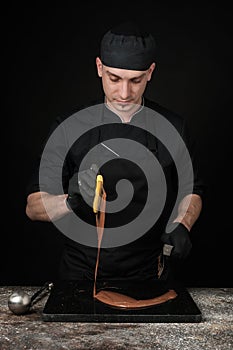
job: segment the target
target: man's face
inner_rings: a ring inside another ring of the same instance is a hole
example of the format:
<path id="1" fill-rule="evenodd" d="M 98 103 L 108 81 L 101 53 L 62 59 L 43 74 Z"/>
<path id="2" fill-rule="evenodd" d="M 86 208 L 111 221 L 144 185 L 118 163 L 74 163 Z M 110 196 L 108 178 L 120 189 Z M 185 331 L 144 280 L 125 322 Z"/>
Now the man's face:
<path id="1" fill-rule="evenodd" d="M 102 64 L 101 60 L 98 57 L 96 60 L 98 75 L 102 78 L 102 82 L 103 88 L 106 98 L 106 102 L 119 112 L 124 113 L 124 112 L 128 113 L 135 108 L 135 105 L 140 105 L 142 97 L 148 81 L 151 79 L 152 73 L 155 67 L 155 63 L 153 63 L 148 70 L 144 71 L 139 71 L 122 69 L 109 67 Z"/>

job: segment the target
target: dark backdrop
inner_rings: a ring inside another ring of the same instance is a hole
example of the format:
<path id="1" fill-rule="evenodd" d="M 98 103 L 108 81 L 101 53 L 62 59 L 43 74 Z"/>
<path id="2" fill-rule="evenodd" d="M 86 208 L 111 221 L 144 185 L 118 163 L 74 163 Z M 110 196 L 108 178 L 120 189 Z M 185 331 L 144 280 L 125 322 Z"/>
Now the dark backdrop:
<path id="1" fill-rule="evenodd" d="M 2 126 L 1 131 L 3 143 L 2 152 L 2 189 L 1 272 L 0 285 L 40 284 L 55 278 L 64 236 L 50 223 L 32 222 L 25 215 L 25 189 L 33 169 L 33 163 L 52 121 L 59 115 L 72 113 L 78 105 L 100 97 L 102 92 L 100 82 L 95 69 L 95 58 L 98 52 L 100 38 L 111 26 L 128 17 L 129 14 L 145 23 L 157 40 L 158 50 L 157 68 L 145 94 L 159 103 L 181 115 L 186 119 L 197 142 L 200 166 L 207 189 L 202 213 L 192 232 L 193 250 L 182 270 L 182 277 L 187 286 L 232 286 L 232 220 L 232 170 L 230 170 L 231 152 L 231 137 L 232 61 L 233 57 L 231 25 L 233 18 L 230 8 L 216 5 L 190 6 L 192 5 L 174 6 L 157 5 L 153 9 L 149 5 L 119 8 L 90 5 L 73 7 L 9 7 L 2 12 L 1 24 L 2 70 Z"/>

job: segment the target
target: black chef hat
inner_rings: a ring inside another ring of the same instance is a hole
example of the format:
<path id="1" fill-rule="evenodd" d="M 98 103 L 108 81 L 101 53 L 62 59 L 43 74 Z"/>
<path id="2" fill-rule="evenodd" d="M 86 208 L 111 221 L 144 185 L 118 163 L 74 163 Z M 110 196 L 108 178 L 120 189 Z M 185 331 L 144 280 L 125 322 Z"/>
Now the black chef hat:
<path id="1" fill-rule="evenodd" d="M 103 37 L 101 42 L 100 55 L 101 60 L 103 64 L 107 66 L 112 67 L 131 70 L 141 70 L 139 71 L 147 70 L 154 61 L 155 63 L 156 44 L 153 36 L 149 33 L 141 29 L 138 25 L 133 22 L 128 21 L 123 23 L 108 31 Z"/>

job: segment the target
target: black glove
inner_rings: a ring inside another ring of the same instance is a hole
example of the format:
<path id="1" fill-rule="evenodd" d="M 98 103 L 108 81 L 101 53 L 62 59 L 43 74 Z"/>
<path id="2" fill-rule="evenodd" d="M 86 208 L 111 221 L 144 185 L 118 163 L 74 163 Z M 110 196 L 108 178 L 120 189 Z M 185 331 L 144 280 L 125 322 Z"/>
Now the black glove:
<path id="1" fill-rule="evenodd" d="M 189 232 L 187 228 L 181 223 L 173 223 L 170 228 L 175 227 L 170 233 L 168 233 L 164 232 L 161 237 L 162 242 L 166 244 L 174 246 L 171 252 L 171 257 L 177 259 L 186 259 L 190 252 L 192 247 L 192 244 L 189 236 Z"/>
<path id="2" fill-rule="evenodd" d="M 77 211 L 80 205 L 81 201 L 81 197 L 91 206 L 92 206 L 95 193 L 96 181 L 96 177 L 98 173 L 98 168 L 96 164 L 92 164 L 91 168 L 86 170 L 74 173 L 72 177 L 69 182 L 68 191 L 67 203 L 68 207 L 72 209 L 73 211 Z"/>

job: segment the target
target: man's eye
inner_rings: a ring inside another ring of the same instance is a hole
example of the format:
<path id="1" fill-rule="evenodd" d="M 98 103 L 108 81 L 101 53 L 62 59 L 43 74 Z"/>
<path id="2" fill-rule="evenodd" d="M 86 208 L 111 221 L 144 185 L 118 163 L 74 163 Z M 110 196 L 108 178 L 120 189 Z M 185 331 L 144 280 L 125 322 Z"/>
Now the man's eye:
<path id="1" fill-rule="evenodd" d="M 131 81 L 135 84 L 139 84 L 141 81 L 141 79 L 134 79 Z"/>
<path id="2" fill-rule="evenodd" d="M 120 80 L 117 78 L 111 78 L 110 76 L 110 81 L 114 82 L 118 82 Z"/>

